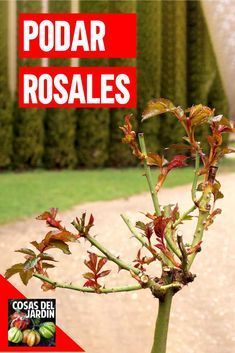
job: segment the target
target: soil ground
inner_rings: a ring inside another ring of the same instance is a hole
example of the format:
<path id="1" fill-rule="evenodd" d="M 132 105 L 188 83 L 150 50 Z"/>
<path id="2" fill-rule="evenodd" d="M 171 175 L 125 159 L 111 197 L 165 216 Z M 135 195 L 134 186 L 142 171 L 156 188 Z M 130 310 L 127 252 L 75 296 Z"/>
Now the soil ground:
<path id="1" fill-rule="evenodd" d="M 230 353 L 235 352 L 235 308 L 234 304 L 235 294 L 235 257 L 234 253 L 235 245 L 235 219 L 234 210 L 235 206 L 234 187 L 235 174 L 228 174 L 220 177 L 223 187 L 225 198 L 217 203 L 223 210 L 222 215 L 218 217 L 205 236 L 203 244 L 203 250 L 197 257 L 192 269 L 197 275 L 195 282 L 182 290 L 174 299 L 170 327 L 168 353 Z M 11 282 L 27 296 L 32 298 L 57 297 L 57 323 L 89 353 L 150 353 L 157 310 L 157 300 L 152 297 L 150 292 L 143 290 L 137 292 L 103 295 L 86 294 L 60 289 L 54 292 L 44 293 L 40 290 L 40 282 L 34 278 L 27 288 L 22 285 L 18 277 L 12 277 Z M 130 261 L 135 257 L 139 245 L 130 235 L 118 214 L 125 213 L 134 221 L 140 217 L 139 211 L 151 210 L 151 203 L 150 196 L 146 193 L 126 199 L 121 199 L 113 201 L 91 203 L 76 207 L 60 215 L 67 225 L 84 210 L 94 213 L 96 225 L 93 232 L 102 243 L 116 254 Z M 0 227 L 0 272 L 4 273 L 5 269 L 16 262 L 21 261 L 21 255 L 13 252 L 14 249 L 24 247 L 32 240 L 38 240 L 43 236 L 46 229 L 43 223 L 32 219 L 28 219 Z M 73 245 L 71 249 L 74 255 L 68 256 L 53 250 L 55 256 L 60 262 L 57 269 L 51 270 L 51 277 L 61 281 L 69 280 L 75 283 L 84 283 L 80 273 L 86 272 L 83 263 L 85 256 L 85 249 L 89 247 L 82 241 L 80 245 Z M 161 203 L 173 203 L 179 201 L 179 206 L 185 208 L 191 206 L 189 185 L 170 189 L 163 190 L 160 195 Z M 129 284 L 133 281 L 126 272 L 122 271 L 117 275 L 116 268 L 107 264 L 105 267 L 113 269 L 109 282 L 112 285 Z M 187 237 L 192 236 L 192 222 L 188 222 L 182 230 Z"/>

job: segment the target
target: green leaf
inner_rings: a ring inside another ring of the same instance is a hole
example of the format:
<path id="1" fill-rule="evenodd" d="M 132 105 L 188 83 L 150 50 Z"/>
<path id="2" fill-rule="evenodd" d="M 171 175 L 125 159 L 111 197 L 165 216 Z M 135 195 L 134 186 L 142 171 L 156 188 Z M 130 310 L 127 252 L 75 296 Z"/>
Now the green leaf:
<path id="1" fill-rule="evenodd" d="M 15 250 L 15 252 L 17 252 L 21 253 L 35 257 L 36 255 L 34 251 L 30 249 L 26 248 L 22 248 L 18 250 Z"/>
<path id="2" fill-rule="evenodd" d="M 136 228 L 140 229 L 144 231 L 145 231 L 146 227 L 146 224 L 145 223 L 141 221 L 137 221 L 135 227 L 136 225 Z"/>
<path id="3" fill-rule="evenodd" d="M 40 251 L 40 244 L 36 241 L 32 241 L 31 243 L 36 249 Z"/>
<path id="4" fill-rule="evenodd" d="M 167 161 L 163 158 L 165 157 L 155 153 L 148 153 L 147 156 L 147 164 L 151 166 L 157 166 L 161 168 L 166 162 L 167 164 Z"/>
<path id="5" fill-rule="evenodd" d="M 26 271 L 30 269 L 33 269 L 39 260 L 39 259 L 35 257 L 36 258 L 28 259 L 24 264 L 24 270 Z"/>
<path id="6" fill-rule="evenodd" d="M 23 284 L 27 286 L 27 285 L 29 281 L 32 277 L 34 272 L 34 269 L 30 269 L 26 271 L 23 270 L 19 272 L 20 277 L 23 283 Z"/>
<path id="7" fill-rule="evenodd" d="M 94 274 L 90 272 L 86 272 L 88 273 L 83 274 L 83 277 L 86 279 L 94 279 Z"/>
<path id="8" fill-rule="evenodd" d="M 58 262 L 58 261 L 54 259 L 54 257 L 46 253 L 42 253 L 38 255 L 38 259 L 39 258 L 43 260 L 51 261 Z"/>
<path id="9" fill-rule="evenodd" d="M 52 264 L 46 263 L 42 263 L 42 267 L 46 269 L 50 268 L 54 268 L 56 267 Z"/>
<path id="10" fill-rule="evenodd" d="M 216 115 L 218 116 L 213 116 L 211 117 L 209 122 L 219 123 L 217 124 L 222 125 L 226 126 L 231 127 L 231 124 L 229 119 L 222 115 Z"/>
<path id="11" fill-rule="evenodd" d="M 164 113 L 173 111 L 177 109 L 171 101 L 167 99 L 161 98 L 150 101 L 149 103 L 148 103 L 146 108 L 142 115 L 142 121 L 143 121 L 150 118 Z"/>
<path id="12" fill-rule="evenodd" d="M 192 220 L 193 218 L 193 216 L 187 215 L 181 219 L 185 221 L 188 220 Z"/>
<path id="13" fill-rule="evenodd" d="M 50 247 L 53 248 L 57 248 L 61 250 L 62 250 L 63 253 L 68 255 L 71 254 L 70 249 L 69 251 L 69 246 L 64 242 L 61 240 L 54 240 L 50 242 Z"/>
<path id="14" fill-rule="evenodd" d="M 198 126 L 209 122 L 211 118 L 213 111 L 208 107 L 201 104 L 197 104 L 199 105 L 192 106 L 190 110 L 190 117 L 191 125 L 194 126 Z"/>
<path id="15" fill-rule="evenodd" d="M 23 263 L 18 263 L 14 265 L 6 270 L 5 274 L 5 278 L 7 278 L 7 279 L 14 275 L 14 274 L 19 273 L 22 269 L 23 271 L 24 265 Z"/>

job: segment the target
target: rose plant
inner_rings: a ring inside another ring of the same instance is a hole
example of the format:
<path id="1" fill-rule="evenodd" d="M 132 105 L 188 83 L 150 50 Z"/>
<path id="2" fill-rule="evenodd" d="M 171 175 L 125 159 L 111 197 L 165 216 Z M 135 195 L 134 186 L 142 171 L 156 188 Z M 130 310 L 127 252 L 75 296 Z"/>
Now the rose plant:
<path id="1" fill-rule="evenodd" d="M 185 132 L 183 142 L 168 147 L 172 151 L 180 151 L 168 161 L 164 155 L 147 151 L 143 134 L 133 131 L 131 122 L 132 116 L 126 116 L 124 126 L 120 128 L 124 134 L 123 143 L 129 145 L 135 157 L 139 159 L 143 166 L 153 204 L 153 209 L 145 214 L 145 221 L 138 221 L 134 226 L 124 214 L 122 217 L 133 236 L 140 243 L 140 248 L 132 264 L 116 256 L 107 249 L 94 237 L 89 232 L 94 225 L 94 218 L 91 214 L 88 219 L 85 213 L 71 223 L 76 231 L 72 232 L 63 226 L 57 215 L 57 209 L 52 209 L 43 213 L 37 219 L 45 221 L 51 229 L 40 242 L 32 241 L 32 245 L 35 249 L 24 248 L 16 251 L 25 254 L 26 258 L 24 262 L 15 264 L 5 272 L 6 279 L 17 273 L 26 286 L 33 276 L 42 281 L 42 290 L 61 288 L 89 293 L 104 294 L 148 289 L 159 302 L 152 353 L 165 353 L 172 298 L 178 292 L 195 279 L 195 275 L 190 271 L 197 253 L 201 251 L 204 232 L 211 226 L 217 215 L 221 213 L 221 209 L 216 208 L 216 201 L 223 197 L 220 183 L 216 177 L 220 159 L 226 154 L 234 152 L 234 149 L 227 147 L 223 142 L 223 135 L 235 131 L 233 124 L 224 115 L 215 115 L 215 110 L 201 104 L 195 105 L 185 110 L 166 99 L 161 98 L 149 102 L 143 116 L 143 121 L 151 118 L 155 118 L 161 114 L 168 113 L 181 124 Z M 88 259 L 84 261 L 88 270 L 83 276 L 86 282 L 82 285 L 77 285 L 70 283 L 62 283 L 50 277 L 48 270 L 54 267 L 54 258 L 48 251 L 54 247 L 66 254 L 70 255 L 69 242 L 78 242 L 82 237 L 99 251 L 97 253 L 88 251 Z M 192 205 L 188 210 L 181 212 L 177 204 L 173 205 L 159 205 L 158 193 L 172 169 L 186 166 L 191 157 L 195 162 L 195 168 L 191 191 Z M 136 284 L 112 288 L 104 286 L 100 283 L 100 279 L 109 275 L 111 271 L 106 268 L 109 262 L 115 263 L 119 270 L 128 271 L 131 277 L 135 279 Z M 182 233 L 179 229 L 183 223 L 192 219 L 192 217 L 197 217 L 197 223 L 190 243 L 186 243 Z M 208 125 L 207 148 L 203 147 L 202 141 L 197 141 L 197 129 L 203 125 Z M 149 271 L 149 265 L 158 261 L 161 272 L 160 276 L 153 276 Z M 157 166 L 160 170 L 156 184 L 152 176 Z"/>

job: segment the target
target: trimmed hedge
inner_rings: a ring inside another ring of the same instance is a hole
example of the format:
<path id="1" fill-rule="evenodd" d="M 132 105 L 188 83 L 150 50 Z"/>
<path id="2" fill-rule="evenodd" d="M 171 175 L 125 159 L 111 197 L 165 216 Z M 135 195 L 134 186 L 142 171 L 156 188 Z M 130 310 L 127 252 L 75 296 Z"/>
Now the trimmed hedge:
<path id="1" fill-rule="evenodd" d="M 162 1 L 162 62 L 161 69 L 162 73 L 161 80 L 161 97 L 166 97 L 174 102 L 174 104 L 186 107 L 187 105 L 187 45 L 186 28 L 187 14 L 186 1 Z M 183 130 L 179 124 L 173 119 L 171 115 L 166 114 L 161 120 L 161 125 L 159 137 L 162 147 L 166 147 L 175 142 L 181 141 L 183 134 Z"/>
<path id="2" fill-rule="evenodd" d="M 18 108 L 18 104 L 16 102 L 14 112 L 14 166 L 19 169 L 35 168 L 42 165 L 43 145 L 43 140 L 44 130 L 43 126 L 44 110 L 40 109 L 22 109 Z M 41 1 L 34 1 L 22 0 L 17 2 L 17 9 L 18 13 L 23 12 L 41 12 Z M 18 66 L 37 66 L 41 65 L 41 59 L 18 59 Z"/>
<path id="3" fill-rule="evenodd" d="M 137 161 L 129 150 L 126 145 L 122 144 L 121 141 L 123 134 L 119 127 L 123 125 L 125 115 L 132 113 L 134 115 L 136 115 L 136 111 L 133 109 L 110 109 L 110 132 L 109 155 L 109 165 L 116 167 L 124 167 L 131 166 L 135 165 Z M 136 2 L 134 1 L 112 1 L 109 8 L 111 13 L 131 13 L 135 12 L 136 8 Z M 135 66 L 137 60 L 125 58 L 127 59 L 110 59 L 109 64 L 111 66 Z M 134 118 L 132 122 L 135 128 L 137 128 L 137 120 L 135 123 Z"/>
<path id="4" fill-rule="evenodd" d="M 57 109 L 47 109 L 45 119 L 45 144 L 44 163 L 47 168 L 74 168 L 77 164 L 77 160 L 75 144 L 76 128 L 76 116 L 74 110 L 62 108 Z M 69 13 L 71 10 L 71 4 L 70 0 L 59 1 L 49 0 L 49 12 L 54 13 L 64 12 Z M 56 59 L 50 59 L 49 64 L 51 66 L 70 66 L 70 59 Z"/>
<path id="5" fill-rule="evenodd" d="M 199 1 L 191 1 L 187 3 L 187 11 L 188 25 L 187 29 L 188 37 L 188 53 L 187 51 L 188 59 L 188 105 L 201 103 L 216 108 L 216 113 L 227 115 L 228 113 L 228 104 L 222 83 L 211 41 L 201 5 Z M 198 134 L 206 136 L 208 132 L 208 128 L 204 126 Z"/>
<path id="6" fill-rule="evenodd" d="M 88 168 L 92 168 L 103 167 L 106 163 L 108 159 L 109 128 L 109 109 L 81 109 L 77 111 L 77 147 L 78 161 L 80 166 Z M 80 12 L 87 13 L 91 12 L 98 13 L 100 12 L 105 13 L 109 11 L 109 0 L 103 0 L 99 1 L 80 1 Z M 108 59 L 80 59 L 80 66 L 108 66 Z"/>
<path id="7" fill-rule="evenodd" d="M 0 4 L 0 169 L 9 167 L 11 165 L 12 149 L 12 103 L 9 97 L 8 80 L 8 40 L 6 35 L 8 28 L 8 3 L 5 1 L 1 1 Z"/>
<path id="8" fill-rule="evenodd" d="M 137 59 L 138 81 L 138 116 L 141 118 L 142 113 L 148 101 L 154 98 L 160 97 L 161 79 L 161 43 L 162 39 L 161 35 L 162 25 L 161 21 L 162 15 L 161 7 L 162 7 L 161 1 L 144 1 L 138 0 L 137 3 L 138 29 L 138 54 Z M 147 147 L 148 150 L 154 152 L 159 149 L 161 143 L 158 137 L 158 135 L 160 128 L 160 119 L 151 119 L 140 125 L 140 130 L 144 132 L 146 137 Z"/>
<path id="9" fill-rule="evenodd" d="M 123 124 L 125 115 L 133 112 L 139 119 L 148 101 L 159 96 L 171 99 L 176 105 L 189 106 L 200 102 L 216 108 L 217 113 L 227 114 L 228 110 L 227 101 L 200 1 L 183 1 L 107 0 L 81 0 L 80 5 L 80 12 L 107 13 L 117 12 L 122 13 L 137 12 L 138 28 L 138 44 L 137 59 L 80 59 L 80 66 L 120 66 L 137 65 L 138 93 L 138 103 L 137 110 L 125 109 L 88 109 L 84 110 L 54 109 L 19 109 L 16 102 L 12 121 L 11 102 L 8 91 L 7 64 L 7 1 L 0 2 L 0 109 L 0 169 L 14 166 L 19 169 L 23 169 L 41 166 L 49 168 L 74 168 L 78 167 L 93 168 L 106 166 L 123 167 L 134 165 L 136 162 L 126 146 L 121 144 L 122 133 L 118 127 Z M 134 127 L 146 135 L 147 147 L 149 151 L 156 151 L 176 140 L 181 140 L 182 132 L 176 121 L 167 115 L 160 118 L 150 119 L 142 124 L 137 121 Z M 18 12 L 41 12 L 41 1 L 17 0 Z M 49 0 L 49 12 L 62 12 L 69 13 L 71 9 L 71 0 Z M 30 59 L 18 60 L 18 66 L 30 66 L 41 65 L 41 60 Z M 70 59 L 51 59 L 48 63 L 52 66 L 70 66 Z M 204 127 L 199 133 L 205 135 L 209 131 Z M 12 125 L 14 135 L 12 139 Z"/>

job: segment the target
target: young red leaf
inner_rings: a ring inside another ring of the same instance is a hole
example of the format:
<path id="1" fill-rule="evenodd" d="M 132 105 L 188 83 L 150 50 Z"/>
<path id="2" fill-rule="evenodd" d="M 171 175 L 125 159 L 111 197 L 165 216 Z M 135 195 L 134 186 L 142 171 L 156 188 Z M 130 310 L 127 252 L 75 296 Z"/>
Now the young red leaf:
<path id="1" fill-rule="evenodd" d="M 181 155 L 177 155 L 173 157 L 173 158 L 168 164 L 166 168 L 167 168 L 167 172 L 171 171 L 174 168 L 179 168 L 185 166 L 186 166 L 186 165 L 185 161 L 189 158 L 187 156 Z"/>
<path id="2" fill-rule="evenodd" d="M 98 263 L 97 270 L 97 274 L 107 262 L 107 259 L 105 258 L 101 258 Z"/>
<path id="3" fill-rule="evenodd" d="M 104 277 L 110 274 L 111 270 L 106 270 L 104 271 L 103 271 L 98 274 L 98 278 Z"/>
<path id="4" fill-rule="evenodd" d="M 62 222 L 60 220 L 56 220 L 56 218 L 58 210 L 57 208 L 51 208 L 51 210 L 49 211 L 47 211 L 37 217 L 36 219 L 41 220 L 45 220 L 48 226 L 62 230 L 63 228 L 60 223 Z"/>

